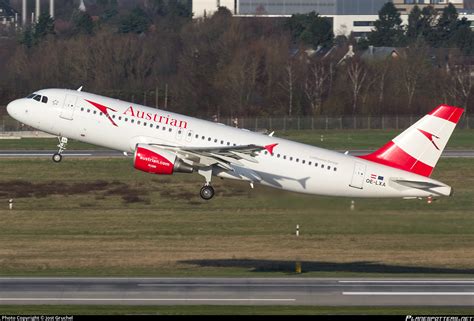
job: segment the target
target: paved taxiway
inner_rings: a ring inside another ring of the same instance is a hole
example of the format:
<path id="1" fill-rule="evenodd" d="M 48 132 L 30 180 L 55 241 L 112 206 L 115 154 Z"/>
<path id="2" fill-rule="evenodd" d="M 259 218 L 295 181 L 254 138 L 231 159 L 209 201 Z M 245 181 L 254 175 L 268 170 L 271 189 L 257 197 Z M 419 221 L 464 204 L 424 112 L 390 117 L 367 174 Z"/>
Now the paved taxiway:
<path id="1" fill-rule="evenodd" d="M 197 304 L 210 305 L 331 305 L 410 306 L 474 306 L 474 279 L 344 279 L 322 278 L 98 278 L 34 278 L 0 278 L 0 304 L 110 304 L 155 305 Z"/>
<path id="2" fill-rule="evenodd" d="M 45 157 L 50 158 L 57 150 L 0 150 L 0 158 L 18 158 Z M 125 157 L 122 152 L 111 150 L 69 150 L 62 153 L 66 157 L 84 157 L 88 158 L 105 157 Z M 474 158 L 474 150 L 445 150 L 441 157 L 448 158 Z M 350 150 L 349 155 L 355 156 L 367 154 L 373 151 L 371 150 Z M 339 150 L 339 152 L 344 152 L 346 151 Z M 130 152 L 129 156 L 133 156 Z"/>

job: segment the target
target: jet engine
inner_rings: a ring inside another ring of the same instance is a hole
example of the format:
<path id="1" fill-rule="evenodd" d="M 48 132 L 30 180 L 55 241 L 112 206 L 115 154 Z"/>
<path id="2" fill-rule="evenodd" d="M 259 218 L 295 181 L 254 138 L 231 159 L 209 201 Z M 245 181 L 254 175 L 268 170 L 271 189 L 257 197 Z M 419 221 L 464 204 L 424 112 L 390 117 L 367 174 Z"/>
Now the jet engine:
<path id="1" fill-rule="evenodd" d="M 193 167 L 176 156 L 176 154 L 170 151 L 156 147 L 144 144 L 137 144 L 134 156 L 134 168 L 148 173 L 164 175 L 169 175 L 175 172 L 193 173 Z"/>

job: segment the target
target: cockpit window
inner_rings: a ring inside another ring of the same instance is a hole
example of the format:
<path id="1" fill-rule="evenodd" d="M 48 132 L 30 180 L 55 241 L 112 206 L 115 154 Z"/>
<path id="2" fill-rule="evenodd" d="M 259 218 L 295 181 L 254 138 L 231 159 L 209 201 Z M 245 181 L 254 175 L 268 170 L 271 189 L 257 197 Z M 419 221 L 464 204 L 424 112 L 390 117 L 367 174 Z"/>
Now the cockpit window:
<path id="1" fill-rule="evenodd" d="M 45 96 L 43 96 L 41 101 L 43 102 L 41 103 L 47 103 L 48 102 L 48 98 Z"/>
<path id="2" fill-rule="evenodd" d="M 36 95 L 32 98 L 35 100 L 39 102 L 41 101 L 41 95 Z"/>
<path id="3" fill-rule="evenodd" d="M 31 99 L 29 98 L 33 98 L 36 94 L 33 93 L 33 94 L 28 95 L 26 98 Z"/>

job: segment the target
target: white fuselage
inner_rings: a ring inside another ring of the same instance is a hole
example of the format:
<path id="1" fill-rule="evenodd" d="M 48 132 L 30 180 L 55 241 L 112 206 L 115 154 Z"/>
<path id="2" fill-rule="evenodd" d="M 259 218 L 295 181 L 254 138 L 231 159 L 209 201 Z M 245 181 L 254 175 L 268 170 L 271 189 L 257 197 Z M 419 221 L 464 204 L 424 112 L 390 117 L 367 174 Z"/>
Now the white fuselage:
<path id="1" fill-rule="evenodd" d="M 182 147 L 207 147 L 248 145 L 252 144 L 262 146 L 276 144 L 272 154 L 262 150 L 255 158 L 256 162 L 241 160 L 241 165 L 232 165 L 233 171 L 214 168 L 213 174 L 221 177 L 246 180 L 281 189 L 297 192 L 322 195 L 357 197 L 422 197 L 451 194 L 451 187 L 429 178 L 348 155 L 320 148 L 199 119 L 106 97 L 84 92 L 61 89 L 45 89 L 35 93 L 47 96 L 47 103 L 25 98 L 17 100 L 9 104 L 8 111 L 10 115 L 21 122 L 49 133 L 125 152 L 133 152 L 137 143 L 166 145 Z M 432 183 L 439 187 L 429 190 L 409 187 L 395 183 L 396 179 Z M 110 118 L 89 102 L 90 101 L 109 107 Z M 252 179 L 252 174 L 257 174 L 258 179 Z"/>

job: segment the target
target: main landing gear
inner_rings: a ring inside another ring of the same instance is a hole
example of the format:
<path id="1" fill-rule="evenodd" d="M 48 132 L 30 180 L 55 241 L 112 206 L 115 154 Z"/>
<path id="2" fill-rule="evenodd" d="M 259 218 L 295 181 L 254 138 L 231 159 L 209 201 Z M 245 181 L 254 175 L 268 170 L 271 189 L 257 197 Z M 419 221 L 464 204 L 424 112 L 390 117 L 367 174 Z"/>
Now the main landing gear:
<path id="1" fill-rule="evenodd" d="M 200 196 L 205 200 L 209 200 L 213 197 L 215 193 L 213 187 L 209 185 L 205 185 L 201 188 L 200 192 Z"/>
<path id="2" fill-rule="evenodd" d="M 204 167 L 206 168 L 199 169 L 198 172 L 200 175 L 204 176 L 204 177 L 206 181 L 205 185 L 201 188 L 200 193 L 201 198 L 205 200 L 209 200 L 214 196 L 215 192 L 213 188 L 210 184 L 211 183 L 212 171 L 212 167 Z"/>
<path id="3" fill-rule="evenodd" d="M 68 138 L 64 137 L 58 137 L 59 143 L 57 146 L 59 149 L 57 153 L 53 154 L 52 158 L 53 162 L 57 163 L 61 162 L 62 158 L 62 153 L 65 149 L 66 151 L 66 146 L 68 142 Z"/>

